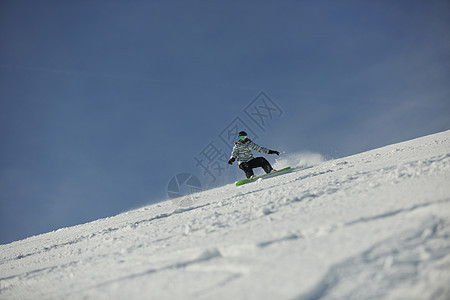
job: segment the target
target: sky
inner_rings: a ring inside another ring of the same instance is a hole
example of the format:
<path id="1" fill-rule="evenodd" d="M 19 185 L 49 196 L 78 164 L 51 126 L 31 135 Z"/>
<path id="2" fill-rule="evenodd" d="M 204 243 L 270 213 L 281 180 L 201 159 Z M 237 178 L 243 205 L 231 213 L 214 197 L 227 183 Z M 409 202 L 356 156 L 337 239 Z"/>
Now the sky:
<path id="1" fill-rule="evenodd" d="M 287 154 L 296 153 L 318 153 L 328 159 L 346 156 L 382 146 L 450 129 L 450 1 L 387 1 L 175 1 L 45 1 L 2 0 L 0 7 L 0 243 L 6 243 L 60 228 L 87 222 L 168 199 L 169 182 L 180 174 L 186 173 L 198 178 L 203 189 L 230 183 L 244 176 L 241 170 L 226 164 L 237 130 L 246 130 L 258 144 Z M 266 156 L 273 164 L 275 156 Z"/>

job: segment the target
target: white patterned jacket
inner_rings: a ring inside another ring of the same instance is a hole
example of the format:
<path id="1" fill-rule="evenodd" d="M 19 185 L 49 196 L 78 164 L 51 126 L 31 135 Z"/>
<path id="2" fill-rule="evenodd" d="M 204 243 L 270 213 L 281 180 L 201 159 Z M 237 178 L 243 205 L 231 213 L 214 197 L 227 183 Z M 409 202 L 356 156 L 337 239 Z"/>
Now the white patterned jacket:
<path id="1" fill-rule="evenodd" d="M 238 165 L 239 165 L 243 162 L 247 162 L 254 158 L 253 153 L 252 155 L 252 150 L 262 153 L 268 154 L 269 153 L 269 149 L 260 146 L 253 142 L 249 139 L 245 139 L 247 140 L 235 142 L 235 144 L 232 151 L 230 159 L 235 158 L 239 159 L 238 160 Z"/>

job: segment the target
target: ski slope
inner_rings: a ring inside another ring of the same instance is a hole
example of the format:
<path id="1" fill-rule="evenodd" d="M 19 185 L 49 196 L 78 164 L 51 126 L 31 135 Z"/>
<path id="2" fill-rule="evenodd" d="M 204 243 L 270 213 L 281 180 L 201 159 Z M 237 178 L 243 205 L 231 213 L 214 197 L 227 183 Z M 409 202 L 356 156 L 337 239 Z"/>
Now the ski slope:
<path id="1" fill-rule="evenodd" d="M 177 208 L 171 200 L 89 223 L 59 230 L 0 246 L 0 299 L 450 299 L 450 130 L 339 159 L 319 162 L 310 168 L 299 168 L 288 174 L 237 187 L 233 184 L 196 194 L 193 207 Z M 278 165 L 289 162 L 281 160 Z"/>

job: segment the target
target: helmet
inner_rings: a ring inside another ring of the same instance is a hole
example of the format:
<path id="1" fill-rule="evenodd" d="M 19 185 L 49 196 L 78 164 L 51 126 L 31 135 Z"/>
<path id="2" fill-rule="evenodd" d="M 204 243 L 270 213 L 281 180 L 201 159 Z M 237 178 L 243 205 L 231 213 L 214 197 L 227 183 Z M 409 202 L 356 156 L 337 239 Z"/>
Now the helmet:
<path id="1" fill-rule="evenodd" d="M 244 131 L 240 131 L 238 135 L 239 141 L 244 142 L 246 142 L 248 140 L 247 133 Z"/>

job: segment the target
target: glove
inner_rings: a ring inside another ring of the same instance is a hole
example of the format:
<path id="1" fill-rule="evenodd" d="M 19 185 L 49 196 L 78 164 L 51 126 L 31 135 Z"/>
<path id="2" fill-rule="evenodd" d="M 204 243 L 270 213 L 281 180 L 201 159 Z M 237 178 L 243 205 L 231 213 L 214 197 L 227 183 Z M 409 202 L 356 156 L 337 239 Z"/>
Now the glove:
<path id="1" fill-rule="evenodd" d="M 228 162 L 228 164 L 232 165 L 232 164 L 235 160 L 235 158 L 234 157 L 230 158 L 230 160 Z"/>
<path id="2" fill-rule="evenodd" d="M 274 154 L 278 155 L 281 154 L 277 151 L 273 150 L 269 150 L 269 153 L 267 154 Z"/>

